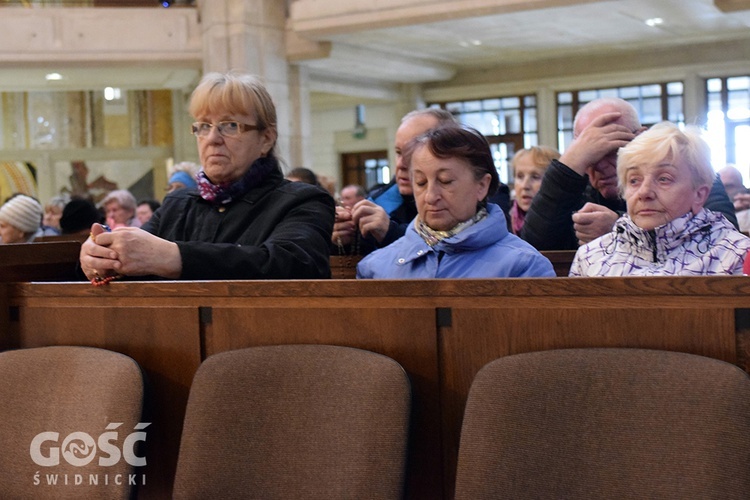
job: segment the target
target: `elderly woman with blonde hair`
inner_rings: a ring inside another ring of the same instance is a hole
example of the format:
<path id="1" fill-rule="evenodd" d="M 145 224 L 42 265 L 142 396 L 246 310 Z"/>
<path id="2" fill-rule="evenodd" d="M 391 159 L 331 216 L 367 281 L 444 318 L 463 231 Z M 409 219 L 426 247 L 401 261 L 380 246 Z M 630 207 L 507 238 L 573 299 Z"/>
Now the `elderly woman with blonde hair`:
<path id="1" fill-rule="evenodd" d="M 710 162 L 710 149 L 695 127 L 687 127 L 684 131 L 672 123 L 662 122 L 643 133 L 619 151 L 617 165 L 619 188 L 627 204 L 627 213 L 616 222 L 613 231 L 579 248 L 571 267 L 570 276 L 629 276 L 741 274 L 744 260 L 750 246 L 750 239 L 739 232 L 720 214 L 704 209 L 704 204 L 715 178 Z"/>
<path id="2" fill-rule="evenodd" d="M 522 149 L 515 153 L 511 161 L 511 168 L 514 174 L 514 185 L 515 199 L 510 209 L 511 225 L 514 234 L 520 235 L 526 215 L 531 206 L 532 201 L 540 189 L 544 174 L 552 160 L 560 158 L 560 154 L 557 150 L 544 146 L 533 146 L 529 148 Z"/>
<path id="3" fill-rule="evenodd" d="M 142 228 L 118 228 L 108 232 L 98 225 L 92 226 L 92 236 L 81 247 L 80 261 L 82 270 L 96 285 L 124 276 L 195 280 L 212 279 L 309 279 L 330 277 L 329 241 L 334 221 L 334 202 L 330 195 L 315 187 L 284 180 L 276 154 L 277 120 L 275 105 L 265 86 L 253 75 L 231 72 L 206 74 L 191 95 L 189 110 L 196 121 L 192 125 L 202 169 L 196 176 L 197 189 L 178 189 L 167 195 L 162 205 Z"/>

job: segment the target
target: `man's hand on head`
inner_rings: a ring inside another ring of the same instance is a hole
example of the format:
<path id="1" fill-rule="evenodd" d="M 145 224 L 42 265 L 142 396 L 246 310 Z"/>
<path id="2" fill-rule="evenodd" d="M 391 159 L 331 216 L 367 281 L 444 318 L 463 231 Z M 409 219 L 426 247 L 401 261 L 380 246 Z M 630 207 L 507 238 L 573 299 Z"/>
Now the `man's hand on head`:
<path id="1" fill-rule="evenodd" d="M 581 175 L 585 174 L 588 167 L 597 163 L 608 154 L 626 145 L 635 138 L 636 133 L 625 126 L 615 123 L 622 115 L 618 112 L 610 112 L 601 115 L 593 119 L 589 125 L 585 127 L 566 149 L 559 161 Z"/>

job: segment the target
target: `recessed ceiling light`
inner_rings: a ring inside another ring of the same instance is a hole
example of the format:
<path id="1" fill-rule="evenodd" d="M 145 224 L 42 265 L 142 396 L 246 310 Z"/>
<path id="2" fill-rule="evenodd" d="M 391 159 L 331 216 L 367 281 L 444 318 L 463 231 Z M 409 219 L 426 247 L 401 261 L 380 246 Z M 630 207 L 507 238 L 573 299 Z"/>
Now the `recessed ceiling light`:
<path id="1" fill-rule="evenodd" d="M 657 17 L 653 18 L 652 18 L 645 20 L 645 24 L 649 26 L 650 27 L 655 27 L 664 23 L 664 19 Z"/>
<path id="2" fill-rule="evenodd" d="M 121 89 L 119 88 L 107 87 L 104 90 L 104 94 L 105 100 L 110 101 L 117 100 L 121 99 Z"/>
<path id="3" fill-rule="evenodd" d="M 482 45 L 482 41 L 478 40 L 471 40 L 471 42 L 470 43 L 475 46 L 478 46 Z"/>
<path id="4" fill-rule="evenodd" d="M 63 76 L 61 74 L 57 73 L 50 73 L 45 76 L 46 80 L 51 81 L 58 80 L 62 80 Z"/>

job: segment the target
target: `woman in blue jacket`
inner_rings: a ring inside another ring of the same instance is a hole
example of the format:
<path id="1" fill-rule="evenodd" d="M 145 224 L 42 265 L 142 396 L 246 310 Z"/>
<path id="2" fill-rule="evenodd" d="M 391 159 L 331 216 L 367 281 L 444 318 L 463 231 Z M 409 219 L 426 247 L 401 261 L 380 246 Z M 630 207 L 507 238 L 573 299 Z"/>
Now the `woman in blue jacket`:
<path id="1" fill-rule="evenodd" d="M 489 146 L 485 138 L 474 129 L 453 125 L 447 125 L 430 130 L 410 143 L 404 158 L 409 167 L 418 214 L 403 237 L 388 246 L 374 252 L 360 262 L 357 269 L 357 278 L 481 278 L 504 277 L 555 277 L 552 264 L 530 245 L 508 231 L 504 214 L 497 205 L 487 203 L 487 198 L 497 190 L 499 181 Z"/>

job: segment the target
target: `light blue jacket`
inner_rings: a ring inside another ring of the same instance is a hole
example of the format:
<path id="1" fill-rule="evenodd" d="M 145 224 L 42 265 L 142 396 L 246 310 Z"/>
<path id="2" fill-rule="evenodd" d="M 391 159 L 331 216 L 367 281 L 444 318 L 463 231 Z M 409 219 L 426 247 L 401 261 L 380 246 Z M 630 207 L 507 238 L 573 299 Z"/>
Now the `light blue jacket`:
<path id="1" fill-rule="evenodd" d="M 504 214 L 497 205 L 488 204 L 488 217 L 456 235 L 446 239 L 431 247 L 419 236 L 412 221 L 405 235 L 391 244 L 368 255 L 357 265 L 357 278 L 364 279 L 488 278 L 509 277 L 554 277 L 555 273 L 551 262 L 530 245 L 508 231 Z"/>

